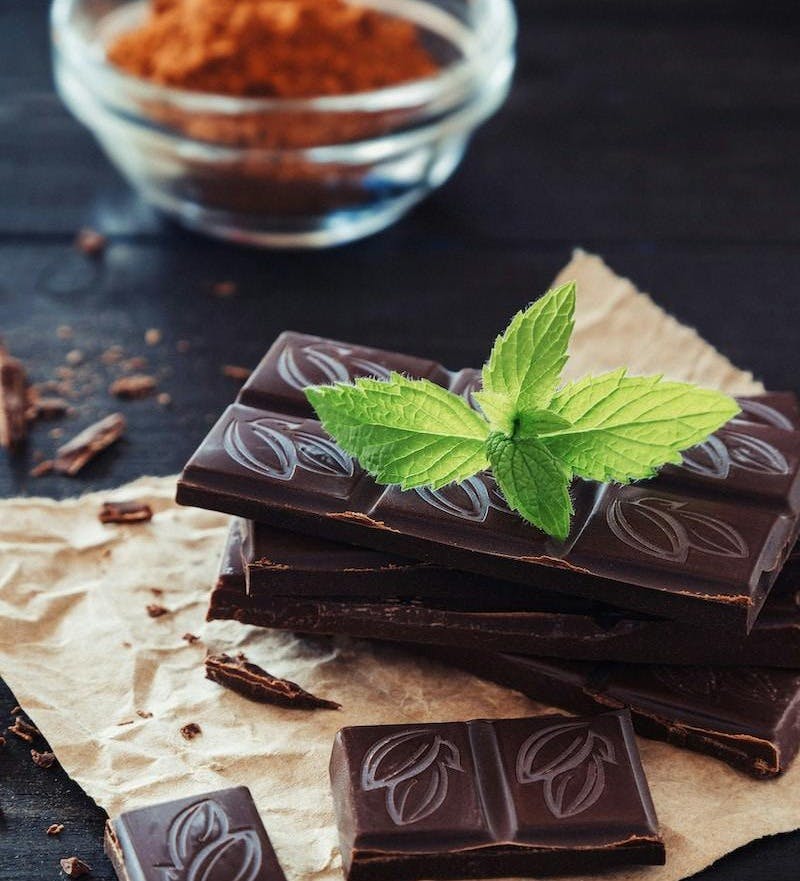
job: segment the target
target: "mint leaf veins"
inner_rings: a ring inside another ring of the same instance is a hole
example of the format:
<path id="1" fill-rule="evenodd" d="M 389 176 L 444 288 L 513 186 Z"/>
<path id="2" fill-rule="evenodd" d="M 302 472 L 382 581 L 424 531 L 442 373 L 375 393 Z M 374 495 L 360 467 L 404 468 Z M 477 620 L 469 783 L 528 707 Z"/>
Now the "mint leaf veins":
<path id="1" fill-rule="evenodd" d="M 574 283 L 555 288 L 514 317 L 505 332 L 498 337 L 482 373 L 483 389 L 474 395 L 481 412 L 472 409 L 464 399 L 426 380 L 413 380 L 394 372 L 387 381 L 361 378 L 350 384 L 309 387 L 305 392 L 327 432 L 381 484 L 395 484 L 404 489 L 426 486 L 436 489 L 466 479 L 489 467 L 508 505 L 530 523 L 556 539 L 566 539 L 573 510 L 568 488 L 574 477 L 607 482 L 626 482 L 652 477 L 665 463 L 680 463 L 682 451 L 701 442 L 740 411 L 735 401 L 722 393 L 656 377 L 631 377 L 624 368 L 596 377 L 587 377 L 558 389 L 574 324 L 576 292 Z"/>

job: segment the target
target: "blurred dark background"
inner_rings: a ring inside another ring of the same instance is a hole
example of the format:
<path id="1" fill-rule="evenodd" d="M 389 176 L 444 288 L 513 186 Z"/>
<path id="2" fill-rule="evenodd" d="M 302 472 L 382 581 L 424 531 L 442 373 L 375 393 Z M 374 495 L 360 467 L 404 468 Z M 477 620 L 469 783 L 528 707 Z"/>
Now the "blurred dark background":
<path id="1" fill-rule="evenodd" d="M 45 0 L 0 0 L 0 333 L 37 382 L 60 378 L 68 353 L 78 349 L 84 362 L 73 367 L 77 412 L 67 420 L 37 426 L 26 454 L 12 461 L 0 452 L 0 494 L 67 495 L 118 484 L 146 473 L 175 473 L 236 389 L 222 365 L 253 366 L 277 332 L 288 327 L 430 355 L 453 367 L 477 364 L 514 309 L 543 291 L 576 245 L 595 251 L 742 366 L 750 368 L 773 389 L 798 389 L 800 312 L 800 19 L 797 3 L 661 0 L 518 0 L 521 30 L 515 87 L 506 107 L 479 134 L 455 178 L 398 226 L 363 243 L 324 253 L 271 253 L 240 249 L 197 237 L 161 220 L 133 196 L 85 131 L 64 112 L 51 87 Z M 0 751 L 0 881 L 58 878 L 58 858 L 76 853 L 95 866 L 92 878 L 111 879 L 114 873 L 100 854 L 102 815 L 57 768 L 46 771 L 31 765 L 27 745 L 15 740 Z M 123 409 L 131 424 L 127 439 L 84 470 L 79 479 L 27 476 L 36 455 L 48 455 L 63 438 L 112 409 Z M 705 881 L 795 881 L 800 857 L 800 834 L 755 844 L 699 876 Z M 118 368 L 99 359 L 117 345 L 125 359 L 144 357 L 171 404 L 148 399 L 123 405 L 107 396 L 106 387 Z M 89 259 L 72 247 L 76 230 L 90 225 L 110 238 L 103 256 Z M 68 824 L 59 840 L 43 834 L 51 821 Z M 13 696 L 0 689 L 0 719 L 14 706 Z M 233 296 L 214 294 L 219 282 L 232 282 Z M 155 346 L 144 343 L 148 328 L 160 332 Z"/>

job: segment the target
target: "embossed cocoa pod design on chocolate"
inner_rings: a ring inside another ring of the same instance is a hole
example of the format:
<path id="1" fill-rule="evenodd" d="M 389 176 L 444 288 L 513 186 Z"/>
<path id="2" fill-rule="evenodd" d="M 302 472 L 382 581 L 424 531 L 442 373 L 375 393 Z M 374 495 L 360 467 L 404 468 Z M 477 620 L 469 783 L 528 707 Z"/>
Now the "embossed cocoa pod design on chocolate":
<path id="1" fill-rule="evenodd" d="M 335 346 L 328 343 L 314 343 L 295 348 L 288 346 L 280 353 L 277 364 L 277 371 L 282 380 L 291 387 L 302 390 L 312 385 L 340 382 L 347 382 L 358 376 L 369 376 L 380 379 L 388 379 L 391 371 L 384 366 L 365 358 L 351 357 L 353 350 L 346 347 Z"/>
<path id="2" fill-rule="evenodd" d="M 519 784 L 542 782 L 545 804 L 553 816 L 559 819 L 575 816 L 591 808 L 602 796 L 606 787 L 605 763 L 616 764 L 614 744 L 604 736 L 592 730 L 589 723 L 566 722 L 547 727 L 530 736 L 521 746 L 516 759 L 516 774 Z"/>
<path id="3" fill-rule="evenodd" d="M 414 489 L 418 496 L 428 504 L 445 514 L 462 519 L 477 522 L 484 522 L 491 509 L 508 512 L 507 505 L 490 476 L 475 475 L 457 484 L 449 485 L 436 491 L 426 487 Z"/>
<path id="4" fill-rule="evenodd" d="M 361 787 L 366 791 L 386 789 L 385 801 L 388 814 L 396 826 L 411 825 L 435 813 L 444 803 L 448 796 L 450 773 L 463 771 L 459 750 L 453 743 L 423 729 L 398 732 L 381 739 L 370 748 L 364 758 L 361 771 Z"/>
<path id="5" fill-rule="evenodd" d="M 731 462 L 727 447 L 723 441 L 717 436 L 711 436 L 707 440 L 683 454 L 683 467 L 693 472 L 701 475 L 724 480 L 729 474 Z"/>
<path id="6" fill-rule="evenodd" d="M 260 841 L 255 831 L 250 829 L 231 831 L 226 813 L 215 801 L 208 799 L 183 809 L 172 821 L 167 834 L 168 849 L 172 864 L 164 868 L 165 881 L 255 881 L 262 867 L 262 853 Z"/>
<path id="7" fill-rule="evenodd" d="M 784 455 L 772 445 L 762 439 L 750 436 L 744 433 L 727 430 L 722 433 L 732 465 L 751 472 L 768 475 L 784 475 L 789 473 L 789 465 Z"/>
<path id="8" fill-rule="evenodd" d="M 794 430 L 794 426 L 789 418 L 772 407 L 760 401 L 746 400 L 738 400 L 742 412 L 732 419 L 731 423 L 744 424 L 766 425 L 788 431 Z"/>
<path id="9" fill-rule="evenodd" d="M 265 417 L 249 421 L 232 420 L 225 429 L 223 437 L 223 446 L 228 455 L 240 465 L 256 473 L 276 480 L 287 481 L 292 479 L 297 468 L 319 474 L 338 477 L 353 477 L 354 465 L 352 458 L 343 452 L 333 441 L 299 430 L 301 423 L 269 417 Z"/>
<path id="10" fill-rule="evenodd" d="M 739 532 L 732 526 L 724 521 L 706 514 L 692 511 L 685 502 L 653 497 L 644 497 L 633 499 L 618 497 L 609 505 L 606 514 L 607 523 L 612 533 L 621 541 L 630 547 L 643 553 L 671 562 L 685 562 L 691 549 L 706 554 L 732 558 L 745 558 L 748 553 L 748 546 Z"/>

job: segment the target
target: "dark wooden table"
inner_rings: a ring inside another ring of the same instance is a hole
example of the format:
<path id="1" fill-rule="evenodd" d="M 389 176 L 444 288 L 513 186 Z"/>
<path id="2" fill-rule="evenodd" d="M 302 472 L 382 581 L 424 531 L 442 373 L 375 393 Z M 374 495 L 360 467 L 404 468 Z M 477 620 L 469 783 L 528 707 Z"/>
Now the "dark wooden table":
<path id="1" fill-rule="evenodd" d="M 27 458 L 0 463 L 0 493 L 64 495 L 120 484 L 139 475 L 176 473 L 234 389 L 221 364 L 254 365 L 275 334 L 288 327 L 413 351 L 453 365 L 476 362 L 513 310 L 543 290 L 577 244 L 598 252 L 740 364 L 752 368 L 772 389 L 798 388 L 800 331 L 800 55 L 794 3 L 521 0 L 520 60 L 515 89 L 505 109 L 478 135 L 458 176 L 398 227 L 361 244 L 322 254 L 260 253 L 206 241 L 162 221 L 132 195 L 87 134 L 64 112 L 50 85 L 45 0 L 0 0 L 0 329 L 11 349 L 28 364 L 34 380 L 49 379 L 71 349 L 81 349 L 90 365 L 111 345 L 121 345 L 127 357 L 144 355 L 173 401 L 167 408 L 150 399 L 123 406 L 131 425 L 127 440 L 86 469 L 80 479 L 27 477 L 35 450 L 47 454 L 56 444 L 48 424 L 36 428 Z M 90 863 L 97 881 L 114 878 L 101 850 L 102 812 L 57 768 L 45 771 L 31 764 L 27 745 L 12 737 L 0 753 L 0 881 L 43 881 L 59 877 L 58 857 L 77 854 Z M 696 877 L 707 881 L 796 881 L 800 859 L 800 832 L 754 843 Z M 114 370 L 79 368 L 78 383 L 99 382 L 64 427 L 69 434 L 113 406 L 104 389 Z M 111 245 L 100 260 L 89 260 L 71 247 L 76 229 L 88 223 L 108 234 Z M 238 292 L 227 300 L 211 294 L 216 281 L 234 280 Z M 149 348 L 143 340 L 146 328 L 160 329 L 162 342 Z M 0 720 L 16 701 L 0 686 Z M 67 824 L 59 839 L 44 835 L 51 822 Z M 57 335 L 59 325 L 73 329 L 69 340 Z"/>

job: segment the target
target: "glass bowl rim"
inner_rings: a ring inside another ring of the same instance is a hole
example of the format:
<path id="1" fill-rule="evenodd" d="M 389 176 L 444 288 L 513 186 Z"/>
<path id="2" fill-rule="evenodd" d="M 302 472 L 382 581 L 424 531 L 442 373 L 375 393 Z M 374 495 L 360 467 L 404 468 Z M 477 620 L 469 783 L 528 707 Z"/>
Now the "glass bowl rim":
<path id="1" fill-rule="evenodd" d="M 90 82 L 107 84 L 140 98 L 159 101 L 188 111 L 233 116 L 241 114 L 262 114 L 278 111 L 331 113 L 352 112 L 382 112 L 406 108 L 422 107 L 445 94 L 472 90 L 476 72 L 492 68 L 514 49 L 517 33 L 517 19 L 512 0 L 485 0 L 488 23 L 495 26 L 484 35 L 478 27 L 473 30 L 480 37 L 476 52 L 448 66 L 435 75 L 375 90 L 341 95 L 289 99 L 258 97 L 243 97 L 195 91 L 157 84 L 123 71 L 107 61 L 95 58 L 91 45 L 75 32 L 69 21 L 70 13 L 86 0 L 53 0 L 50 13 L 51 41 L 67 62 L 84 71 Z"/>

